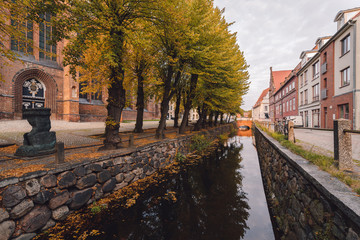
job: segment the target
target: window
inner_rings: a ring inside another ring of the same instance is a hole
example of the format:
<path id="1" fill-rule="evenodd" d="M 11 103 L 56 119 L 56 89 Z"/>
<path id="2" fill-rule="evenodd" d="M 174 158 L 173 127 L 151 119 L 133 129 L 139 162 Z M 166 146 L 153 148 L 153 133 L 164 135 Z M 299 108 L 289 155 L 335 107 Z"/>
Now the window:
<path id="1" fill-rule="evenodd" d="M 320 110 L 318 109 L 314 110 L 312 110 L 312 117 L 313 127 L 320 127 Z"/>
<path id="2" fill-rule="evenodd" d="M 281 108 L 283 108 L 283 112 L 286 112 L 285 103 L 283 103 L 283 107 Z"/>
<path id="3" fill-rule="evenodd" d="M 339 118 L 349 119 L 349 104 L 342 104 L 344 105 L 340 105 L 338 106 L 339 112 Z"/>
<path id="4" fill-rule="evenodd" d="M 327 52 L 325 52 L 323 56 L 323 62 L 326 63 L 327 63 Z"/>
<path id="5" fill-rule="evenodd" d="M 304 113 L 305 117 L 304 115 L 305 123 L 305 127 L 309 127 L 309 120 L 308 115 L 308 111 L 305 111 Z"/>
<path id="6" fill-rule="evenodd" d="M 305 103 L 303 104 L 308 104 L 308 90 L 305 90 L 304 93 Z"/>
<path id="7" fill-rule="evenodd" d="M 25 21 L 20 23 L 13 20 L 11 20 L 11 25 L 16 27 L 23 35 L 20 38 L 23 40 L 17 40 L 13 37 L 11 37 L 11 50 L 31 54 L 33 53 L 33 46 L 32 48 L 33 40 L 33 23 L 30 21 Z"/>
<path id="8" fill-rule="evenodd" d="M 85 82 L 80 82 L 79 85 L 79 101 L 84 102 L 90 103 L 89 102 L 96 104 L 102 104 L 102 93 L 101 89 L 99 90 L 95 93 L 91 92 L 91 93 L 86 92 L 87 89 L 88 91 L 87 86 L 88 84 Z"/>
<path id="9" fill-rule="evenodd" d="M 88 97 L 88 93 L 84 92 L 84 91 L 86 87 L 86 83 L 82 82 L 80 83 L 79 84 L 79 98 L 84 99 L 88 100 L 87 99 Z"/>
<path id="10" fill-rule="evenodd" d="M 304 85 L 306 85 L 308 81 L 307 76 L 307 72 L 309 71 L 305 71 L 304 76 Z"/>
<path id="11" fill-rule="evenodd" d="M 327 78 L 324 78 L 324 88 L 327 88 Z"/>
<path id="12" fill-rule="evenodd" d="M 268 111 L 268 106 L 264 106 L 265 111 Z"/>
<path id="13" fill-rule="evenodd" d="M 289 101 L 287 101 L 286 104 L 286 110 L 288 113 L 289 109 Z"/>
<path id="14" fill-rule="evenodd" d="M 304 100 L 303 96 L 303 92 L 301 92 L 300 95 L 300 105 L 303 105 L 304 101 L 302 100 Z"/>
<path id="15" fill-rule="evenodd" d="M 348 35 L 343 39 L 341 41 L 341 55 L 343 55 L 350 51 L 350 34 Z"/>
<path id="16" fill-rule="evenodd" d="M 76 87 L 74 85 L 72 88 L 72 97 L 75 98 L 77 97 Z"/>
<path id="17" fill-rule="evenodd" d="M 317 84 L 312 87 L 313 93 L 313 102 L 318 101 L 319 101 L 319 84 Z"/>
<path id="18" fill-rule="evenodd" d="M 292 89 L 296 88 L 295 87 L 295 82 L 296 81 L 292 82 Z"/>
<path id="19" fill-rule="evenodd" d="M 293 98 L 293 110 L 296 110 L 296 105 L 295 107 L 296 101 L 295 103 L 295 98 Z"/>
<path id="20" fill-rule="evenodd" d="M 316 63 L 312 65 L 313 71 L 313 79 L 315 79 L 319 77 L 319 61 L 316 62 Z"/>
<path id="21" fill-rule="evenodd" d="M 56 45 L 50 45 L 49 42 L 52 38 L 52 28 L 50 24 L 51 19 L 51 15 L 47 13 L 43 14 L 40 14 L 40 19 L 41 17 L 44 21 L 44 22 L 39 23 L 39 58 L 49 60 L 56 61 L 56 53 L 57 55 Z"/>
<path id="22" fill-rule="evenodd" d="M 303 79 L 304 77 L 302 73 L 300 76 L 300 85 L 302 88 L 303 84 Z"/>
<path id="23" fill-rule="evenodd" d="M 347 68 L 341 71 L 341 86 L 346 86 L 350 84 L 350 67 Z"/>

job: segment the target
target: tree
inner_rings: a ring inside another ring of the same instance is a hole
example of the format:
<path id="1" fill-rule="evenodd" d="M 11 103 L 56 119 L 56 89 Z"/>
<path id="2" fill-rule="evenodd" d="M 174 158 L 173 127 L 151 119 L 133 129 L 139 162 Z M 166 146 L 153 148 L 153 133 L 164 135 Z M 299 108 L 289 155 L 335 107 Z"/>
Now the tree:
<path id="1" fill-rule="evenodd" d="M 104 145 L 103 149 L 113 149 L 121 146 L 121 139 L 118 134 L 120 124 L 121 114 L 126 102 L 124 83 L 124 64 L 123 60 L 125 51 L 125 43 L 126 33 L 130 28 L 135 19 L 145 16 L 148 8 L 153 1 L 151 0 L 94 0 L 90 1 L 76 0 L 72 0 L 62 4 L 61 12 L 58 12 L 53 22 L 55 29 L 56 40 L 67 39 L 69 42 L 63 51 L 65 55 L 64 60 L 65 65 L 69 65 L 71 72 L 74 78 L 78 67 L 88 68 L 84 62 L 84 55 L 89 50 L 89 46 L 102 42 L 105 47 L 100 53 L 100 58 L 106 60 L 105 64 L 109 74 L 99 81 L 108 89 L 107 114 Z"/>
<path id="2" fill-rule="evenodd" d="M 188 11 L 185 0 L 166 0 L 158 3 L 158 9 L 156 17 L 156 21 L 155 42 L 159 51 L 159 58 L 157 64 L 158 74 L 161 81 L 160 87 L 162 88 L 161 115 L 159 125 L 156 131 L 156 138 L 164 138 L 164 130 L 169 107 L 169 103 L 175 93 L 185 65 L 182 58 L 184 49 L 184 38 L 189 32 L 187 23 L 188 19 L 184 16 L 184 12 Z"/>
<path id="3" fill-rule="evenodd" d="M 130 86 L 136 89 L 136 94 L 137 98 L 136 102 L 137 114 L 134 132 L 139 133 L 143 132 L 143 118 L 146 99 L 150 96 L 150 92 L 148 88 L 151 85 L 154 78 L 154 63 L 157 55 L 157 51 L 154 47 L 153 42 L 153 25 L 149 22 L 139 18 L 134 25 L 136 26 L 136 31 L 129 31 L 129 33 L 126 42 L 127 53 L 126 51 L 126 60 L 127 80 Z"/>

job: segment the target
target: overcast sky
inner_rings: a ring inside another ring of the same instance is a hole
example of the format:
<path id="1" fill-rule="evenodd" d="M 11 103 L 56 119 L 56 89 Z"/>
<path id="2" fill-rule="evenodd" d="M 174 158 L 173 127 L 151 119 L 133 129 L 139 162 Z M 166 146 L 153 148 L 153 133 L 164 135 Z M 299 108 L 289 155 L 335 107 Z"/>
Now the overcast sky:
<path id="1" fill-rule="evenodd" d="M 250 110 L 255 103 L 262 91 L 269 86 L 270 72 L 269 68 L 272 66 L 274 70 L 292 70 L 300 61 L 299 57 L 302 51 L 313 48 L 318 37 L 333 35 L 336 31 L 336 24 L 334 21 L 335 16 L 339 11 L 360 6 L 360 0 L 270 0 L 215 0 L 215 4 L 220 8 L 225 8 L 225 16 L 228 22 L 235 22 L 230 29 L 234 32 L 238 32 L 237 37 L 240 48 L 245 53 L 245 58 L 250 66 L 249 70 L 251 83 L 249 91 L 244 100 L 243 110 Z"/>

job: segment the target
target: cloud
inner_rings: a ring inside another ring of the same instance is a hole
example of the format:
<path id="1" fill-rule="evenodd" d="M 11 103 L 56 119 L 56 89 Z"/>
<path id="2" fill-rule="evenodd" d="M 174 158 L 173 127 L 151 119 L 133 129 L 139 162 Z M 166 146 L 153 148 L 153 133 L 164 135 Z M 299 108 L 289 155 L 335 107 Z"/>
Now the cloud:
<path id="1" fill-rule="evenodd" d="M 267 88 L 269 83 L 269 69 L 271 65 L 274 70 L 292 70 L 300 61 L 299 57 L 302 51 L 313 48 L 315 42 L 318 37 L 331 35 L 335 33 L 336 29 L 336 25 L 333 21 L 336 14 L 341 10 L 352 8 L 360 5 L 356 0 L 348 0 L 344 1 L 332 0 L 323 1 L 315 0 L 290 1 L 286 0 L 214 0 L 215 4 L 220 8 L 225 8 L 225 16 L 228 22 L 236 21 L 231 27 L 232 32 L 237 32 L 238 43 L 245 56 L 247 62 L 250 66 L 249 70 L 251 85 L 248 93 L 244 98 L 244 109 L 250 109 L 255 103 L 263 89 Z"/>

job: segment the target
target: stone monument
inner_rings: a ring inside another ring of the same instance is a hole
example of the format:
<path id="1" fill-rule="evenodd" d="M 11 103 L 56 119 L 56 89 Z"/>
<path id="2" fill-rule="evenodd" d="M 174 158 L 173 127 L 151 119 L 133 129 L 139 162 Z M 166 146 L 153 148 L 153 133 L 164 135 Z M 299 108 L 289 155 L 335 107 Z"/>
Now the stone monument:
<path id="1" fill-rule="evenodd" d="M 27 120 L 32 127 L 32 129 L 29 133 L 25 133 L 24 136 L 23 146 L 20 146 L 14 155 L 18 156 L 30 157 L 48 154 L 55 152 L 56 136 L 56 132 L 50 132 L 51 126 L 50 117 L 51 113 L 49 108 L 39 108 L 35 109 L 23 109 L 23 118 L 27 119 Z"/>

